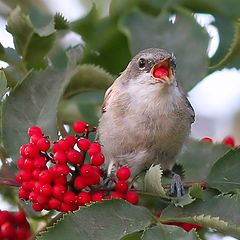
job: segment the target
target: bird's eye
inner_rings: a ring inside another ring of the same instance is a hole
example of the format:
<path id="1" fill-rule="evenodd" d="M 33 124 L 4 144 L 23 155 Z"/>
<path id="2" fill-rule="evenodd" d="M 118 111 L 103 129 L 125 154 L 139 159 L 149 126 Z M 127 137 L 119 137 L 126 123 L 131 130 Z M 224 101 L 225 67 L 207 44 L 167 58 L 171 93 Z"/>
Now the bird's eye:
<path id="1" fill-rule="evenodd" d="M 140 69 L 142 69 L 146 66 L 147 62 L 144 58 L 140 58 L 138 62 L 138 65 Z"/>

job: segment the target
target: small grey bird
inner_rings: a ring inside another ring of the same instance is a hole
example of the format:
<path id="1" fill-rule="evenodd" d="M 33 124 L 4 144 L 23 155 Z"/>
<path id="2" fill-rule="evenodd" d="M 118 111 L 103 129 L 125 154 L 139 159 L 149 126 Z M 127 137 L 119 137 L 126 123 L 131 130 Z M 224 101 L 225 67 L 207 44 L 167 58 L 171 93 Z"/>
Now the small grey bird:
<path id="1" fill-rule="evenodd" d="M 175 163 L 176 158 L 190 132 L 191 125 L 194 121 L 194 111 L 186 96 L 179 85 L 176 79 L 176 65 L 174 55 L 162 49 L 154 48 L 150 48 L 139 52 L 131 61 L 123 73 L 116 79 L 112 85 L 106 92 L 104 102 L 102 108 L 102 115 L 100 119 L 98 131 L 100 143 L 102 144 L 103 153 L 110 172 L 115 163 L 126 164 L 130 167 L 133 174 L 137 174 L 143 170 L 148 168 L 153 164 L 161 164 L 162 169 L 169 173 L 172 178 L 171 193 L 180 196 L 184 194 L 184 190 L 180 176 L 171 171 Z"/>

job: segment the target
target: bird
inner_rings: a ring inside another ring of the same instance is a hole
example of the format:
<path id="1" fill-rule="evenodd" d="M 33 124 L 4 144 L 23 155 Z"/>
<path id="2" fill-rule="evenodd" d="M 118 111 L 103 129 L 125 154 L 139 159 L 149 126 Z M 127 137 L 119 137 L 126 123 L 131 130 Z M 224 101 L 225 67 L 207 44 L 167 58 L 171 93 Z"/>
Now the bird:
<path id="1" fill-rule="evenodd" d="M 99 139 L 108 169 L 109 175 L 116 164 L 126 165 L 130 168 L 132 173 L 137 174 L 153 165 L 159 164 L 165 173 L 172 179 L 171 188 L 171 194 L 179 197 L 185 194 L 184 187 L 180 176 L 172 170 L 178 155 L 189 135 L 191 130 L 191 124 L 194 122 L 195 116 L 194 110 L 176 78 L 176 59 L 174 54 L 159 48 L 150 48 L 141 51 L 130 61 L 126 68 L 106 91 L 102 107 L 102 113 L 99 120 L 98 133 Z"/>

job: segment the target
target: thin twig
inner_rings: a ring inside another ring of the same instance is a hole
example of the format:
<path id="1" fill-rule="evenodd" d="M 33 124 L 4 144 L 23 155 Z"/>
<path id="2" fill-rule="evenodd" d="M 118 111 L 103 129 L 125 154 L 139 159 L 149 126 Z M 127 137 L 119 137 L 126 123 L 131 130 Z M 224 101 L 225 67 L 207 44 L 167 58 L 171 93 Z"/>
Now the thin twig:
<path id="1" fill-rule="evenodd" d="M 20 184 L 14 179 L 0 178 L 0 185 L 6 185 L 16 187 L 20 187 Z"/>

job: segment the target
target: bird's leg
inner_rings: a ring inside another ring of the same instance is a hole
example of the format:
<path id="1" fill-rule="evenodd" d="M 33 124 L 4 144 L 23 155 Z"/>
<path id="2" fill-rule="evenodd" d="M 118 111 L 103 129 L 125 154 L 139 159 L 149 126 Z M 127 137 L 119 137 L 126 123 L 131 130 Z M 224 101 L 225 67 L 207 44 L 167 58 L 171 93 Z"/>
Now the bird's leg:
<path id="1" fill-rule="evenodd" d="M 171 178 L 170 194 L 171 196 L 182 197 L 185 193 L 185 191 L 183 183 L 179 174 L 177 174 L 171 170 L 164 170 L 164 175 Z"/>

